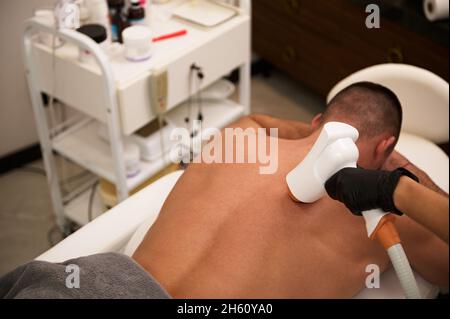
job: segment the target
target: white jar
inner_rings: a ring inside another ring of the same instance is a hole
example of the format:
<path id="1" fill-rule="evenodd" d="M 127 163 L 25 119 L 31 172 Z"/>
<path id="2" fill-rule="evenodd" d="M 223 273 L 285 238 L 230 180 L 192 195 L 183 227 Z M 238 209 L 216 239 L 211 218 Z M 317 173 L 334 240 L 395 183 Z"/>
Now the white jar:
<path id="1" fill-rule="evenodd" d="M 107 31 L 102 25 L 98 24 L 90 24 L 80 27 L 77 31 L 84 34 L 94 40 L 106 54 L 108 49 L 109 45 L 107 39 Z M 94 57 L 90 51 L 80 48 L 79 51 L 79 60 L 84 63 L 89 62 Z"/>
<path id="2" fill-rule="evenodd" d="M 83 63 L 91 63 L 95 61 L 93 56 L 91 52 L 83 49 L 79 49 L 79 61 Z M 98 44 L 103 51 L 104 52 L 107 54 L 108 54 L 110 46 L 106 39 L 104 42 Z"/>
<path id="3" fill-rule="evenodd" d="M 152 38 L 152 33 L 150 27 L 140 26 L 132 26 L 125 29 L 122 34 L 123 41 L 125 48 L 125 57 L 129 60 L 135 62 L 143 61 L 151 58 L 153 45 Z"/>

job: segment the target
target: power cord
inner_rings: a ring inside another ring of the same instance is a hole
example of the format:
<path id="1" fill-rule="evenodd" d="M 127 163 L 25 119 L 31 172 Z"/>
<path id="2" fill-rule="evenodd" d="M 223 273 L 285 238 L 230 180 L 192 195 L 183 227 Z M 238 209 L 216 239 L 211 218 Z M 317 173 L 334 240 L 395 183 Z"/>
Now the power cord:
<path id="1" fill-rule="evenodd" d="M 91 191 L 88 204 L 88 222 L 91 222 L 93 219 L 93 211 L 92 213 L 93 206 L 93 202 L 97 187 L 98 187 L 99 183 L 99 181 L 96 181 L 93 185 L 91 189 Z"/>
<path id="2" fill-rule="evenodd" d="M 199 112 L 197 118 L 199 121 L 203 121 L 203 101 L 201 96 L 201 92 L 202 82 L 204 78 L 204 74 L 202 68 L 194 65 L 194 70 L 196 71 L 197 77 L 197 102 L 199 110 Z"/>
<path id="3" fill-rule="evenodd" d="M 199 108 L 199 112 L 197 118 L 199 121 L 203 121 L 203 102 L 201 94 L 202 93 L 201 89 L 202 87 L 202 83 L 204 78 L 204 74 L 202 68 L 200 67 L 196 67 L 195 70 L 197 74 L 197 103 Z"/>
<path id="4" fill-rule="evenodd" d="M 68 177 L 65 179 L 66 183 L 70 183 L 75 182 L 82 178 L 87 177 L 85 176 L 91 175 L 91 172 L 86 170 L 78 174 Z"/>
<path id="5" fill-rule="evenodd" d="M 190 68 L 189 81 L 189 92 L 188 109 L 188 113 L 185 119 L 185 122 L 189 131 L 189 125 L 191 121 L 193 96 L 192 91 L 193 91 L 192 84 L 192 80 L 195 73 L 197 79 L 196 96 L 196 102 L 198 106 L 198 111 L 197 120 L 202 121 L 204 118 L 203 113 L 203 109 L 201 93 L 202 82 L 204 77 L 203 69 L 195 64 L 192 64 Z M 191 137 L 193 137 L 199 132 L 191 132 Z"/>
<path id="6" fill-rule="evenodd" d="M 164 133 L 164 129 L 167 123 L 166 122 L 164 118 L 164 115 L 160 113 L 157 118 L 158 120 L 159 133 L 160 141 L 161 152 L 163 160 L 164 162 L 166 159 L 165 152 Z"/>
<path id="7" fill-rule="evenodd" d="M 192 109 L 192 83 L 193 73 L 193 69 L 195 66 L 195 64 L 193 64 L 190 69 L 189 76 L 188 84 L 188 88 L 189 92 L 188 91 L 189 96 L 188 103 L 188 112 L 186 117 L 185 118 L 185 122 L 188 130 L 189 132 L 190 128 L 189 125 L 191 121 Z"/>
<path id="8" fill-rule="evenodd" d="M 195 74 L 196 82 L 196 90 L 195 99 L 198 107 L 198 111 L 197 120 L 203 122 L 204 117 L 203 114 L 203 101 L 201 95 L 202 82 L 205 76 L 201 67 L 193 63 L 190 68 L 189 79 L 189 89 L 188 112 L 186 119 L 185 117 L 185 122 L 187 126 L 188 131 L 190 131 L 190 136 L 192 140 L 201 131 L 201 127 L 192 127 L 192 132 L 189 124 L 191 124 L 192 106 L 194 98 L 193 89 L 193 79 Z M 194 156 L 193 143 L 191 143 L 190 148 L 190 158 L 192 162 Z"/>

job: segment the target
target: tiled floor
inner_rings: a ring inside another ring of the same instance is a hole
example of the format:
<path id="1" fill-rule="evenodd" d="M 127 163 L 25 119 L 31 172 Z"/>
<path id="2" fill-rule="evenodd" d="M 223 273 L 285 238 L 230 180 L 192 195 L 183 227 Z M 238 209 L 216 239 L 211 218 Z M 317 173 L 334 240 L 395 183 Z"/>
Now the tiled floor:
<path id="1" fill-rule="evenodd" d="M 37 171 L 21 170 L 15 170 L 0 176 L 0 275 L 5 273 L 39 255 L 50 247 L 48 236 L 52 237 L 53 242 L 60 240 L 61 236 L 56 231 L 50 232 L 55 226 L 46 178 Z M 252 108 L 253 112 L 263 113 L 285 118 L 310 121 L 314 115 L 323 109 L 324 101 L 285 76 L 274 72 L 270 78 L 255 77 L 252 81 Z M 78 173 L 79 168 L 73 167 L 67 167 L 68 175 L 74 175 Z M 28 165 L 34 167 L 42 168 L 42 161 Z"/>

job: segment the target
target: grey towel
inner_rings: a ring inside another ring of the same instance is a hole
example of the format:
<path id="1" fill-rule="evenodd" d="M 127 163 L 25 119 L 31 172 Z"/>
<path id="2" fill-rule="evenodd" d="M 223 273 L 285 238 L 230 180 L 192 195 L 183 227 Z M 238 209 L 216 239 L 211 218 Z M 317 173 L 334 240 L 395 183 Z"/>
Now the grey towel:
<path id="1" fill-rule="evenodd" d="M 133 298 L 144 299 L 166 299 L 170 298 L 167 292 L 140 266 L 130 258 L 124 255 L 115 253 L 107 253 L 74 259 L 61 263 L 51 263 L 40 261 L 33 261 L 20 267 L 0 278 L 0 298 L 19 298 L 23 299 L 36 298 L 52 299 L 56 298 L 109 299 L 129 299 Z"/>

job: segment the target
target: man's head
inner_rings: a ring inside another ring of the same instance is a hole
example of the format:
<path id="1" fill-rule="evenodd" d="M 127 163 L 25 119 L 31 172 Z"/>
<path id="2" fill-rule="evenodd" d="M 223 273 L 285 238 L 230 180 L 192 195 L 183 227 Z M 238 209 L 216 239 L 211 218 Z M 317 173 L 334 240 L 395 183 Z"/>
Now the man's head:
<path id="1" fill-rule="evenodd" d="M 357 143 L 360 152 L 359 165 L 365 168 L 369 168 L 376 169 L 381 167 L 396 145 L 400 132 L 402 120 L 402 110 L 401 105 L 396 95 L 392 91 L 381 85 L 369 82 L 358 82 L 347 87 L 337 94 L 329 103 L 325 111 L 314 118 L 312 126 L 315 130 L 328 122 L 334 121 L 343 122 L 351 125 L 358 129 L 360 136 Z"/>

